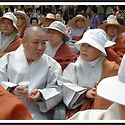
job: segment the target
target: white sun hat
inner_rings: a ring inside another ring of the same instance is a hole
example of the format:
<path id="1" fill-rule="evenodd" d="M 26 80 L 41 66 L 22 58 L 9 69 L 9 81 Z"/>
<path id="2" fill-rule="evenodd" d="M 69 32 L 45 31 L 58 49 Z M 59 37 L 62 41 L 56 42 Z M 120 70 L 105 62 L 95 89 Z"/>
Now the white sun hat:
<path id="1" fill-rule="evenodd" d="M 87 30 L 84 34 L 82 38 L 82 39 L 75 43 L 75 47 L 79 50 L 80 50 L 80 47 L 82 43 L 86 43 L 101 51 L 105 56 L 107 55 L 105 50 L 105 46 L 106 47 L 114 45 L 115 44 L 107 39 L 107 35 L 105 31 L 101 29 L 89 29 L 91 30 Z"/>
<path id="2" fill-rule="evenodd" d="M 0 23 L 2 19 L 5 18 L 12 20 L 13 24 L 13 25 L 17 30 L 18 32 L 18 29 L 16 25 L 17 24 L 17 20 L 16 16 L 12 13 L 10 12 L 5 13 L 1 18 L 0 16 Z"/>
<path id="3" fill-rule="evenodd" d="M 48 29 L 52 29 L 60 32 L 63 34 L 64 34 L 63 39 L 65 41 L 69 41 L 69 38 L 66 32 L 66 27 L 62 22 L 58 21 L 55 21 L 48 26 L 50 27 L 48 27 L 41 28 L 47 32 L 48 32 Z"/>
<path id="4" fill-rule="evenodd" d="M 30 19 L 28 15 L 23 11 L 17 11 L 12 13 L 14 13 L 14 15 L 20 15 L 24 17 L 26 21 L 25 24 L 25 25 L 29 25 L 30 23 Z"/>
<path id="5" fill-rule="evenodd" d="M 97 88 L 97 94 L 102 97 L 108 100 L 118 103 L 122 105 L 125 105 L 125 55 L 124 55 L 119 69 L 118 74 L 117 76 L 108 77 L 102 80 L 99 84 Z"/>

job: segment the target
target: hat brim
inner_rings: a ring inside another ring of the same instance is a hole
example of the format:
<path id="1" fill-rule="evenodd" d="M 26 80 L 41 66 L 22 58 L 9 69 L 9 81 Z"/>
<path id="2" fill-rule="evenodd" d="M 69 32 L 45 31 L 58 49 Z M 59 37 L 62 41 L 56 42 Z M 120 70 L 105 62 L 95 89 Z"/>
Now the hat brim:
<path id="1" fill-rule="evenodd" d="M 43 27 L 45 28 L 41 28 L 46 32 L 48 32 L 48 29 L 52 29 L 60 32 L 64 35 L 63 38 L 64 41 L 69 41 L 70 38 L 60 30 L 54 27 Z"/>
<path id="2" fill-rule="evenodd" d="M 89 18 L 83 17 L 74 17 L 74 18 L 70 20 L 68 24 L 69 24 L 70 27 L 75 28 L 76 28 L 76 20 L 81 19 L 85 20 L 84 21 L 84 23 L 83 27 L 86 28 L 91 24 L 91 20 L 87 19 Z"/>
<path id="3" fill-rule="evenodd" d="M 26 25 L 30 25 L 30 19 L 27 14 L 26 14 L 19 12 L 13 12 L 14 15 L 20 15 L 24 17 L 26 21 L 25 24 Z"/>
<path id="4" fill-rule="evenodd" d="M 47 22 L 46 21 L 46 19 L 51 19 L 55 21 L 57 21 L 57 19 L 55 18 L 51 18 L 43 17 L 39 17 L 39 20 L 43 23 Z"/>
<path id="5" fill-rule="evenodd" d="M 13 22 L 13 25 L 17 31 L 18 33 L 19 30 L 16 24 Z M 5 18 L 10 19 L 11 20 L 10 18 L 4 17 L 0 17 L 0 23 L 2 19 Z M 12 21 L 13 21 L 14 20 L 12 20 Z"/>
<path id="6" fill-rule="evenodd" d="M 113 77 L 108 77 L 102 80 L 99 84 L 97 88 L 97 94 L 102 97 L 113 102 L 120 103 L 118 104 L 125 105 L 125 83 L 119 81 L 118 76 L 111 76 Z"/>
<path id="7" fill-rule="evenodd" d="M 118 27 L 118 34 L 120 34 L 124 32 L 125 32 L 125 27 L 123 25 L 117 24 L 109 24 L 106 23 L 99 25 L 98 28 L 103 29 L 105 31 L 106 31 L 106 27 L 110 25 L 114 25 Z"/>
<path id="8" fill-rule="evenodd" d="M 84 38 L 84 40 L 82 39 L 77 42 L 74 44 L 76 48 L 80 51 L 80 47 L 82 43 L 86 43 L 101 51 L 104 55 L 105 57 L 107 55 L 104 47 L 103 47 L 99 44 L 89 37 L 85 37 L 87 38 Z M 95 43 L 96 43 L 96 44 L 95 45 Z"/>

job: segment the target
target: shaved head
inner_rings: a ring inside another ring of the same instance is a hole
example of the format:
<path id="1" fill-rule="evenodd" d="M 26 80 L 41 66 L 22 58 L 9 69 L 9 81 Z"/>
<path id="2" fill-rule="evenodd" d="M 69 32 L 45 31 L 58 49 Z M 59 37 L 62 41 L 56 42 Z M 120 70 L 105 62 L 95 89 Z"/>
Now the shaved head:
<path id="1" fill-rule="evenodd" d="M 28 37 L 32 37 L 32 34 L 36 34 L 41 33 L 42 35 L 46 35 L 46 32 L 43 30 L 41 30 L 43 29 L 37 26 L 32 26 L 30 27 L 29 27 L 25 30 L 24 35 L 24 39 L 26 40 L 30 38 Z"/>

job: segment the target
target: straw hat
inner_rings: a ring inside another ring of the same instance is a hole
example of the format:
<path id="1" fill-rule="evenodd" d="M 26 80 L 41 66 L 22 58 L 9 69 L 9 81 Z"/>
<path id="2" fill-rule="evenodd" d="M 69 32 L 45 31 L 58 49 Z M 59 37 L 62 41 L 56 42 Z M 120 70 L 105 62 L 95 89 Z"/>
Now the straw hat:
<path id="1" fill-rule="evenodd" d="M 110 19 L 106 22 L 108 23 L 101 24 L 101 25 L 97 27 L 100 28 L 106 31 L 106 27 L 110 25 L 114 25 L 118 27 L 118 34 L 120 34 L 124 32 L 125 32 L 125 28 L 122 24 L 121 26 L 116 19 Z"/>
<path id="2" fill-rule="evenodd" d="M 77 17 L 72 18 L 68 24 L 70 27 L 75 28 L 76 26 L 76 20 L 81 19 L 85 20 L 84 21 L 84 26 L 82 27 L 87 28 L 91 23 L 91 21 L 87 18 L 84 16 L 80 14 L 76 16 Z"/>
<path id="3" fill-rule="evenodd" d="M 47 32 L 48 32 L 48 29 L 52 29 L 60 32 L 63 34 L 64 34 L 63 39 L 65 41 L 69 41 L 69 37 L 67 35 L 66 30 L 67 32 L 66 27 L 62 22 L 58 21 L 53 21 L 55 22 L 51 23 L 49 27 L 48 27 L 41 28 Z"/>
<path id="4" fill-rule="evenodd" d="M 39 20 L 43 23 L 45 23 L 46 19 L 53 19 L 54 21 L 58 19 L 55 18 L 55 15 L 51 13 L 49 13 L 45 16 L 47 17 L 39 17 Z"/>
<path id="5" fill-rule="evenodd" d="M 18 29 L 16 25 L 17 24 L 17 20 L 16 16 L 12 13 L 10 12 L 8 12 L 4 14 L 3 17 L 0 17 L 0 23 L 2 19 L 5 18 L 9 19 L 13 21 L 13 25 L 17 30 L 18 32 Z"/>
<path id="6" fill-rule="evenodd" d="M 30 23 L 30 19 L 28 15 L 23 11 L 17 11 L 12 13 L 14 13 L 14 15 L 20 15 L 24 17 L 26 21 L 25 24 L 25 25 L 29 25 Z"/>
<path id="7" fill-rule="evenodd" d="M 118 103 L 122 105 L 125 105 L 125 55 L 124 55 L 119 69 L 118 74 L 117 76 L 114 76 L 103 79 L 99 84 L 97 88 L 97 94 L 102 97 L 108 100 Z"/>
<path id="8" fill-rule="evenodd" d="M 101 29 L 89 29 L 91 30 L 87 30 L 84 34 L 82 38 L 82 39 L 75 43 L 75 47 L 79 50 L 80 50 L 80 47 L 82 43 L 86 43 L 101 51 L 105 56 L 107 55 L 105 49 L 105 45 L 107 47 L 113 45 L 114 45 L 114 43 L 108 40 L 107 39 L 107 35 L 105 31 Z"/>

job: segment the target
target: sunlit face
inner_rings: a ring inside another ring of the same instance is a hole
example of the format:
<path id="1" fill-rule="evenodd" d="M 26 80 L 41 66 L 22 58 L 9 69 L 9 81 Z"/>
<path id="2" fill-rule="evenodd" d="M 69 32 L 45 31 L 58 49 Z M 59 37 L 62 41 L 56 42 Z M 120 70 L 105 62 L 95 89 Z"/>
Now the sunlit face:
<path id="1" fill-rule="evenodd" d="M 17 27 L 20 27 L 24 25 L 26 21 L 26 19 L 22 16 L 17 14 L 16 16 L 17 18 Z"/>
<path id="2" fill-rule="evenodd" d="M 31 25 L 33 26 L 37 26 L 37 20 L 34 19 L 34 21 L 33 19 Z"/>
<path id="3" fill-rule="evenodd" d="M 5 36 L 10 36 L 12 34 L 15 29 L 15 26 L 14 28 L 12 20 L 5 18 L 3 18 L 0 25 L 1 26 L 1 30 Z"/>
<path id="4" fill-rule="evenodd" d="M 37 33 L 33 34 L 29 37 L 27 38 L 29 39 L 23 39 L 23 45 L 25 49 L 24 50 L 26 57 L 29 63 L 30 62 L 31 62 L 35 60 L 40 59 L 44 52 L 46 47 L 46 35 L 40 34 L 42 33 L 39 33 L 35 34 Z"/>
<path id="5" fill-rule="evenodd" d="M 82 43 L 80 47 L 80 55 L 83 60 L 88 61 L 92 61 L 98 58 L 102 53 L 101 51 L 86 43 Z"/>
<path id="6" fill-rule="evenodd" d="M 106 27 L 106 32 L 108 35 L 113 37 L 113 36 L 117 35 L 118 31 L 118 27 L 114 25 L 110 25 Z"/>
<path id="7" fill-rule="evenodd" d="M 45 26 L 47 27 L 55 20 L 51 19 L 46 18 Z"/>
<path id="8" fill-rule="evenodd" d="M 52 44 L 55 45 L 55 44 L 58 45 L 61 41 L 63 37 L 63 34 L 58 31 L 51 29 L 49 29 L 47 34 L 47 38 L 48 42 L 52 45 Z"/>
<path id="9" fill-rule="evenodd" d="M 77 28 L 81 28 L 79 29 L 83 28 L 84 24 L 84 20 L 82 19 L 78 19 L 77 18 L 76 23 Z"/>

